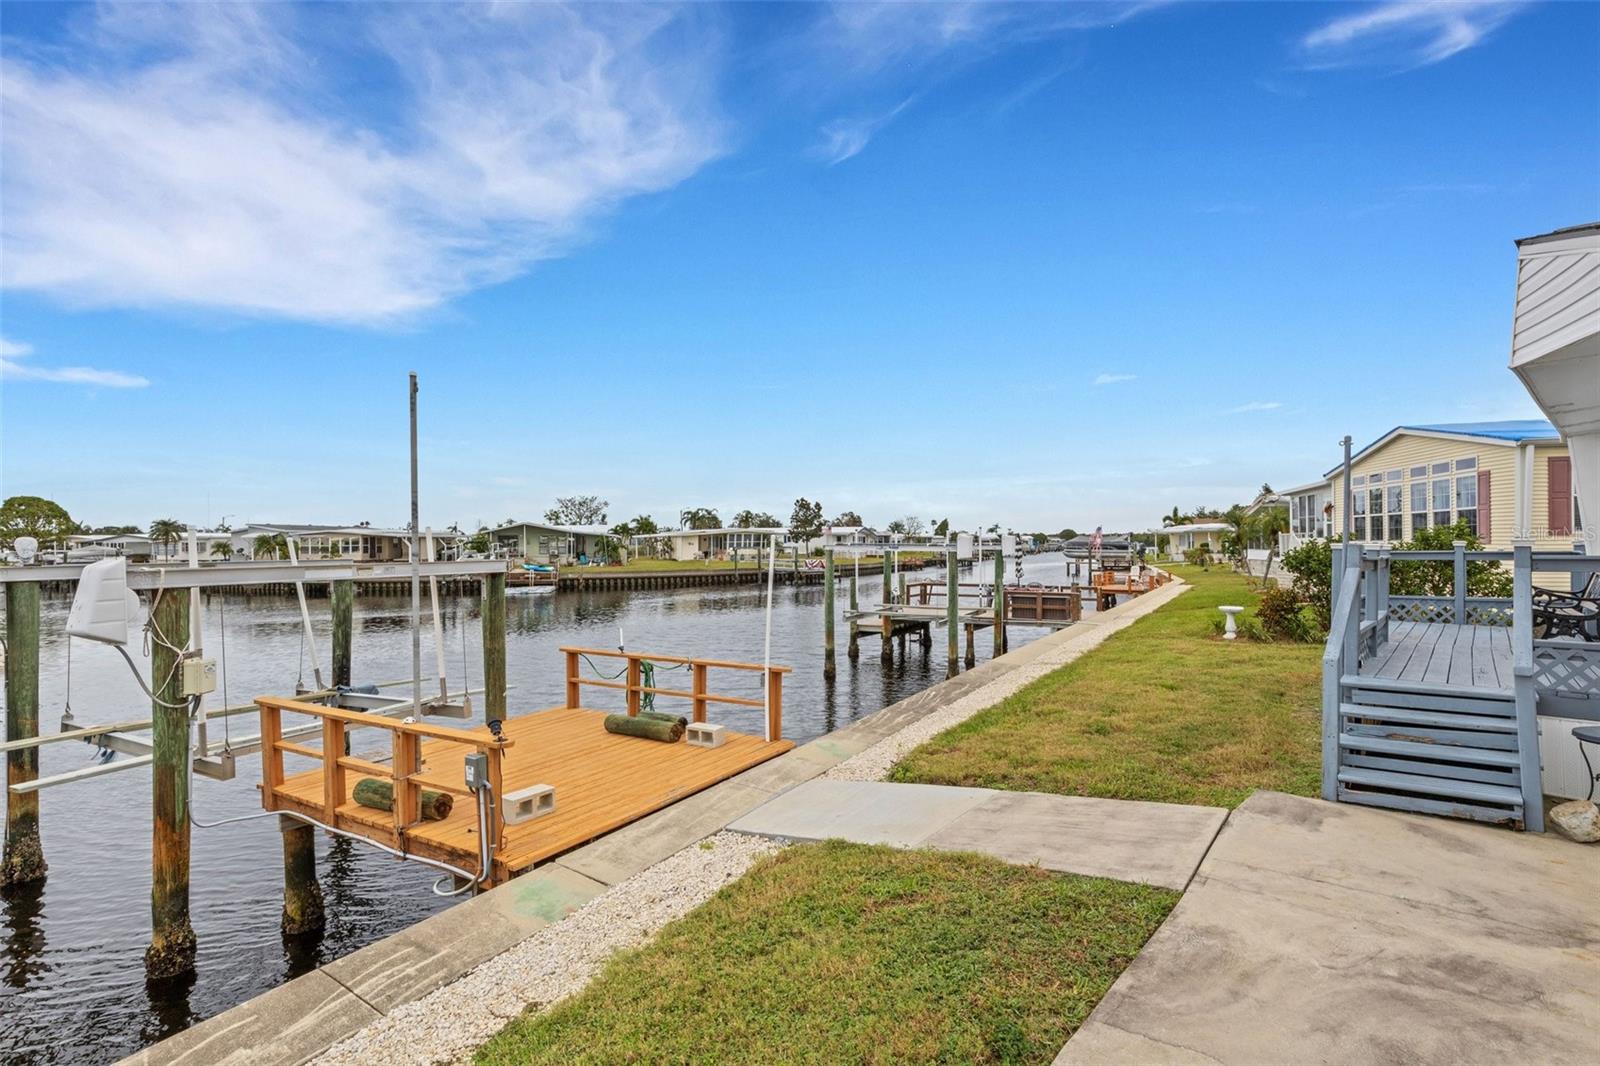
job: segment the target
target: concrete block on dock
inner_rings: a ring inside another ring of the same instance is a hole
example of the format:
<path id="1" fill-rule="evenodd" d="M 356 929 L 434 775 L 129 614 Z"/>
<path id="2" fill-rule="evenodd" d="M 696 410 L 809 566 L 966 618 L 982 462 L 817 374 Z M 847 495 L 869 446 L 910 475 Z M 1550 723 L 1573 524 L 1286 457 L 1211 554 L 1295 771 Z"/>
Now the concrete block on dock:
<path id="1" fill-rule="evenodd" d="M 725 740 L 725 728 L 722 724 L 700 723 L 691 723 L 687 726 L 686 738 L 689 745 L 710 748 L 719 747 Z"/>
<path id="2" fill-rule="evenodd" d="M 503 798 L 504 807 L 503 818 L 507 825 L 520 824 L 553 813 L 556 809 L 556 799 L 554 787 L 546 784 L 538 784 L 507 793 Z"/>

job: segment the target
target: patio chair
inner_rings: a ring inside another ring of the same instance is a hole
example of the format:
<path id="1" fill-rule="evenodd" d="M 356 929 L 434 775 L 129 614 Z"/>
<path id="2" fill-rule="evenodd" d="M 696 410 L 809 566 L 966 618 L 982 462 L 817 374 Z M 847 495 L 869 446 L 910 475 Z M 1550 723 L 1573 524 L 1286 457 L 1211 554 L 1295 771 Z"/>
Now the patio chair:
<path id="1" fill-rule="evenodd" d="M 1535 634 L 1544 639 L 1575 639 L 1591 642 L 1600 642 L 1600 571 L 1591 574 L 1581 590 L 1568 592 L 1535 587 L 1533 591 L 1533 617 Z"/>

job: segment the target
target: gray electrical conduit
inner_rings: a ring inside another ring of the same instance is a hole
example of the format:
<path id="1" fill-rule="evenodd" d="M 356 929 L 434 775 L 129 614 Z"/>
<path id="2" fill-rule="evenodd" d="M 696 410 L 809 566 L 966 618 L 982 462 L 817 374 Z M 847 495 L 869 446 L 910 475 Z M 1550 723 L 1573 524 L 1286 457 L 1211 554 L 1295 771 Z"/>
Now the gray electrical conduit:
<path id="1" fill-rule="evenodd" d="M 186 740 L 185 749 L 186 782 L 189 795 L 189 821 L 196 827 L 209 829 L 270 816 L 285 815 L 333 834 L 363 843 L 401 859 L 417 862 L 441 870 L 466 882 L 461 887 L 448 891 L 440 891 L 445 878 L 435 881 L 431 887 L 434 894 L 443 897 L 456 896 L 476 887 L 486 879 L 491 869 L 487 829 L 488 815 L 488 801 L 484 794 L 487 788 L 475 791 L 478 817 L 480 869 L 476 874 L 440 861 L 406 853 L 374 840 L 332 826 L 302 813 L 293 811 L 265 811 L 222 819 L 214 822 L 204 822 L 194 817 L 193 786 L 193 744 Z M 199 698 L 191 697 L 189 721 L 192 726 Z"/>

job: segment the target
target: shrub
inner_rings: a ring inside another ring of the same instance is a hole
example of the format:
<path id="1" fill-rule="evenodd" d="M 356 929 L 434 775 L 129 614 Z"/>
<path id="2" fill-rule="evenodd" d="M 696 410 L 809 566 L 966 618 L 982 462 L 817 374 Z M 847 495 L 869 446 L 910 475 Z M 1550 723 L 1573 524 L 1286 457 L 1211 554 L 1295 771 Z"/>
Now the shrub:
<path id="1" fill-rule="evenodd" d="M 1320 633 L 1325 634 L 1331 626 L 1332 596 L 1332 540 L 1312 540 L 1284 554 L 1281 562 L 1284 569 L 1293 575 L 1290 591 L 1298 602 L 1309 605 Z"/>
<path id="2" fill-rule="evenodd" d="M 1302 643 L 1316 642 L 1320 636 L 1316 626 L 1303 612 L 1303 602 L 1290 588 L 1270 587 L 1263 591 L 1256 606 L 1255 615 L 1265 633 L 1273 639 Z"/>
<path id="3" fill-rule="evenodd" d="M 1411 596 L 1448 596 L 1454 593 L 1453 563 L 1449 561 L 1397 562 L 1391 566 L 1390 595 Z M 1455 540 L 1465 541 L 1468 551 L 1481 550 L 1482 542 L 1461 520 L 1453 525 L 1436 527 L 1416 532 L 1412 541 L 1394 545 L 1394 551 L 1451 551 Z M 1493 561 L 1468 561 L 1467 566 L 1467 596 L 1508 598 L 1512 595 L 1513 575 L 1508 569 Z"/>
<path id="4" fill-rule="evenodd" d="M 1185 549 L 1183 553 L 1183 558 L 1186 564 L 1206 567 L 1210 565 L 1211 557 L 1208 547 L 1202 546 L 1193 548 Z"/>

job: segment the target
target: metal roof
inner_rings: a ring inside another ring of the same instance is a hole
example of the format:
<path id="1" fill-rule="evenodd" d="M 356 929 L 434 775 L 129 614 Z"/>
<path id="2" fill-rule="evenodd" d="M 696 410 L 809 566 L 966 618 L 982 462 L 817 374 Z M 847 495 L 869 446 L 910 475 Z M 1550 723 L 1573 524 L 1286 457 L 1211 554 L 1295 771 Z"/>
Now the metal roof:
<path id="1" fill-rule="evenodd" d="M 1543 419 L 1525 419 L 1485 422 L 1401 425 L 1394 428 L 1352 454 L 1353 463 L 1400 434 L 1405 433 L 1486 440 L 1509 444 L 1531 441 L 1557 441 L 1561 439 L 1560 434 L 1551 423 Z M 1342 463 L 1329 469 L 1325 476 L 1330 478 L 1342 472 Z"/>
<path id="2" fill-rule="evenodd" d="M 1518 239 L 1515 242 L 1519 247 L 1526 243 L 1537 242 L 1545 240 L 1563 238 L 1589 232 L 1600 233 L 1600 221 L 1561 228 L 1548 232 Z"/>
<path id="3" fill-rule="evenodd" d="M 1561 436 L 1549 421 L 1542 419 L 1526 419 L 1473 423 L 1455 423 L 1424 425 L 1404 425 L 1396 428 L 1404 430 L 1445 433 L 1519 442 L 1529 440 L 1558 440 Z"/>

